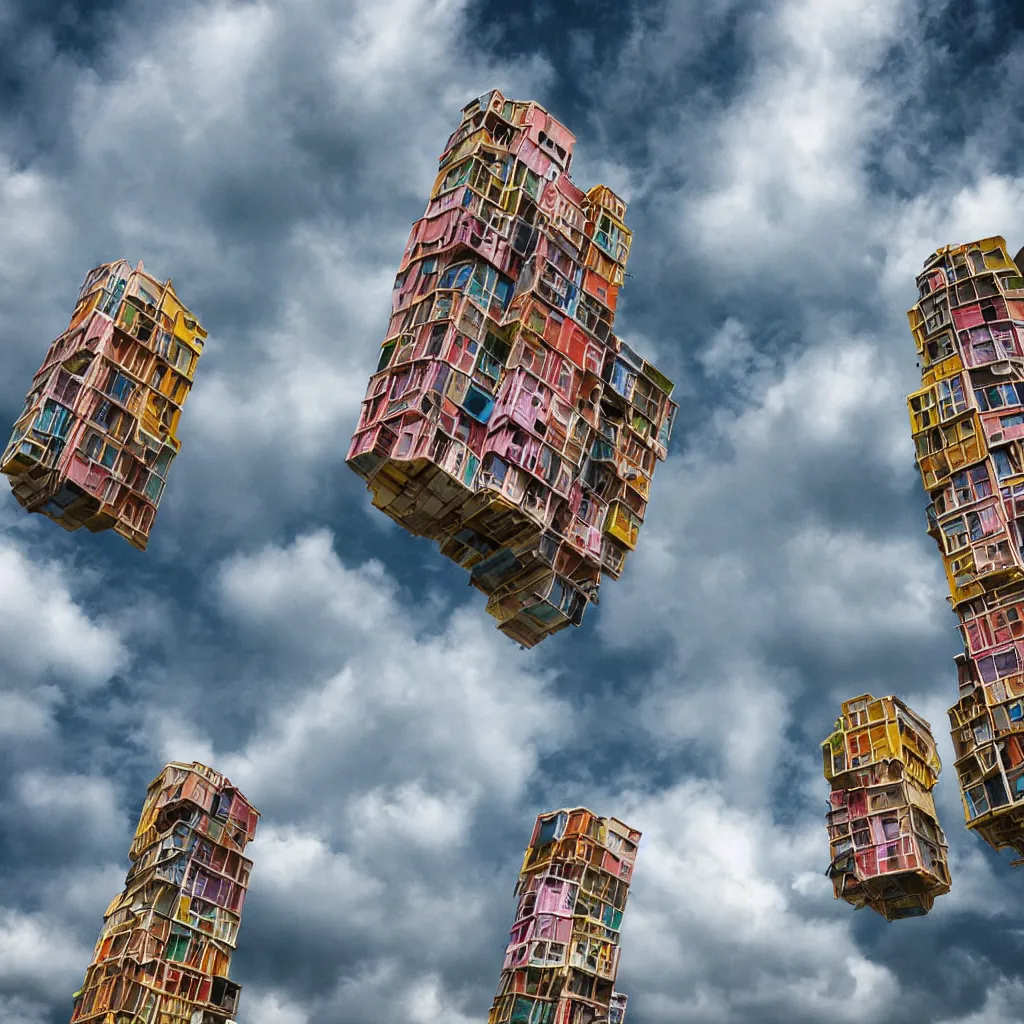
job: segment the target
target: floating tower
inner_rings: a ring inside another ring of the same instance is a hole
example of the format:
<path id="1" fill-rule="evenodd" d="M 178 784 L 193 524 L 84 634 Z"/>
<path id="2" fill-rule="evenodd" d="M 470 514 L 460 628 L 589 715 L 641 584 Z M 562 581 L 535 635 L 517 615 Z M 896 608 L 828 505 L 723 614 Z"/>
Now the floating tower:
<path id="1" fill-rule="evenodd" d="M 172 462 L 181 447 L 175 432 L 207 334 L 177 297 L 170 281 L 162 282 L 146 273 L 141 262 L 134 268 L 124 260 L 95 267 L 86 278 L 68 328 L 52 343 L 32 385 L 0 463 L 20 504 L 30 511 L 42 513 L 69 531 L 84 526 L 94 533 L 111 528 L 144 551 Z"/>
<path id="2" fill-rule="evenodd" d="M 825 776 L 832 788 L 827 821 L 832 861 L 829 871 L 836 899 L 844 899 L 858 909 L 868 905 L 888 920 L 922 916 L 930 910 L 936 897 L 949 891 L 950 882 L 946 858 L 947 844 L 937 818 L 932 792 L 942 768 L 929 725 L 895 697 L 875 698 L 868 694 L 844 702 L 833 733 L 822 745 Z"/>
<path id="3" fill-rule="evenodd" d="M 640 834 L 616 819 L 599 818 L 587 809 L 578 808 L 539 815 L 515 891 L 520 901 L 505 956 L 499 988 L 488 1018 L 488 1024 L 575 1024 L 624 1020 L 626 996 L 613 992 L 619 957 L 619 935 Z"/>
<path id="4" fill-rule="evenodd" d="M 670 401 L 673 383 L 611 331 L 632 237 L 624 223 L 625 203 L 604 185 L 583 192 L 568 175 L 575 138 L 537 103 L 511 101 L 495 90 L 464 107 L 461 125 L 447 143 L 426 212 L 413 228 L 394 286 L 391 320 L 349 450 L 348 465 L 368 482 L 374 504 L 411 533 L 438 541 L 442 553 L 470 571 L 470 582 L 488 597 L 487 609 L 502 631 L 527 648 L 568 625 L 579 625 L 587 605 L 596 601 L 602 573 L 618 578 L 644 519 L 655 463 L 665 458 L 676 406 Z"/>
<path id="5" fill-rule="evenodd" d="M 122 892 L 111 902 L 82 988 L 76 995 L 71 1021 L 77 1024 L 156 1022 L 163 1024 L 233 1024 L 241 986 L 228 978 L 231 954 L 235 947 L 252 862 L 242 854 L 256 832 L 259 814 L 224 776 L 199 763 L 169 763 L 150 785 L 129 856 L 132 863 Z"/>
<path id="6" fill-rule="evenodd" d="M 959 700 L 949 711 L 958 777 L 968 827 L 996 849 L 1011 848 L 1024 855 L 1024 541 L 1024 279 L 999 236 L 943 248 L 930 257 L 917 281 L 920 299 L 908 314 L 920 361 L 923 387 L 908 398 L 918 464 L 930 502 L 927 508 L 928 531 L 939 546 L 965 649 L 958 659 Z"/>

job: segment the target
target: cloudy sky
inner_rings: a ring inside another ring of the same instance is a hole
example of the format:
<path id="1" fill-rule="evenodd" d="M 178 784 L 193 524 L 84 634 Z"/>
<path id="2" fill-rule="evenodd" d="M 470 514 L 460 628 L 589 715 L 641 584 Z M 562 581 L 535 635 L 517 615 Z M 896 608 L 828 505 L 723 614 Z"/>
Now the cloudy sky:
<path id="1" fill-rule="evenodd" d="M 63 1024 L 109 900 L 120 888 L 144 787 L 167 759 L 207 761 L 228 774 L 264 813 L 233 975 L 244 985 L 239 1024 L 468 1024 L 485 1020 L 513 912 L 512 885 L 537 812 L 582 803 L 644 831 L 625 927 L 619 987 L 630 994 L 629 1024 L 979 1023 L 1024 1021 L 1022 877 L 963 828 L 944 709 L 954 701 L 956 634 L 936 550 L 928 538 L 903 401 L 918 377 L 905 317 L 918 265 L 937 245 L 1003 233 L 1013 253 L 1024 241 L 1024 176 L 1020 172 L 1024 20 L 1018 4 L 973 0 L 290 0 L 0 0 L 0 424 L 11 424 L 48 342 L 64 328 L 86 269 L 122 256 L 171 278 L 211 334 L 182 423 L 183 445 L 145 556 L 114 535 L 66 534 L 0 492 L 0 1014 L 2 1024 Z M 609 184 L 626 198 L 635 241 L 616 329 L 676 380 L 681 412 L 668 463 L 659 468 L 639 550 L 580 628 L 524 653 L 495 630 L 460 569 L 377 514 L 343 457 L 387 321 L 392 278 L 461 105 L 491 88 L 544 104 L 578 135 L 574 179 Z M 896 692 L 933 723 L 947 767 L 936 796 L 949 841 L 953 888 L 926 919 L 892 924 L 831 899 L 819 748 L 843 698 Z"/>

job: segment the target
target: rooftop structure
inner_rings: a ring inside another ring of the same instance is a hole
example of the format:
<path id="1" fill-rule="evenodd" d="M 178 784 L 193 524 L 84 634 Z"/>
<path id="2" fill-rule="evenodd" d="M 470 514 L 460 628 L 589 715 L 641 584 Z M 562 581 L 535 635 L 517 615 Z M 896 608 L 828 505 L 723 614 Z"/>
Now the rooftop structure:
<path id="1" fill-rule="evenodd" d="M 1000 236 L 943 248 L 930 256 L 917 280 L 920 299 L 908 314 L 922 370 L 922 388 L 908 398 L 918 463 L 930 502 L 927 508 L 928 532 L 939 544 L 953 608 L 959 620 L 965 651 L 958 658 L 959 700 L 949 711 L 958 777 L 968 827 L 996 849 L 1011 848 L 1024 855 L 1024 623 L 1024 346 L 1024 279 Z"/>
<path id="2" fill-rule="evenodd" d="M 150 785 L 129 855 L 132 862 L 123 890 L 108 907 L 101 932 L 81 990 L 75 994 L 71 1021 L 77 1024 L 154 1024 L 233 1024 L 241 987 L 228 977 L 252 862 L 242 854 L 255 835 L 259 814 L 224 776 L 201 764 L 170 763 Z"/>
<path id="3" fill-rule="evenodd" d="M 111 528 L 144 551 L 171 464 L 181 447 L 175 432 L 207 334 L 176 296 L 170 280 L 162 283 L 146 272 L 141 262 L 134 268 L 123 260 L 97 267 L 87 275 L 68 327 L 51 345 L 32 385 L 0 462 L 0 470 L 9 477 L 16 498 L 27 510 L 45 515 L 69 531 L 84 526 L 94 533 Z"/>
<path id="4" fill-rule="evenodd" d="M 829 871 L 835 895 L 859 909 L 867 905 L 889 920 L 922 916 L 930 910 L 936 897 L 949 891 L 950 881 L 946 858 L 946 841 L 938 822 L 932 792 L 942 768 L 929 725 L 895 697 L 876 698 L 869 693 L 845 702 L 832 734 L 822 745 L 825 776 L 832 788 L 827 819 L 832 861 Z"/>
<path id="5" fill-rule="evenodd" d="M 611 331 L 632 238 L 624 223 L 625 203 L 604 185 L 583 192 L 568 175 L 575 138 L 537 103 L 511 101 L 494 90 L 464 108 L 461 124 L 446 145 L 426 213 L 415 223 L 395 282 L 391 320 L 347 456 L 349 466 L 366 480 L 376 505 L 411 533 L 438 541 L 441 552 L 470 571 L 470 582 L 488 597 L 487 609 L 502 631 L 527 648 L 568 625 L 579 625 L 588 604 L 597 600 L 602 573 L 618 578 L 644 519 L 655 463 L 665 458 L 675 412 L 670 381 Z"/>
<path id="6" fill-rule="evenodd" d="M 539 815 L 515 891 L 520 902 L 503 963 L 499 987 L 488 1017 L 488 1024 L 589 1024 L 601 1021 L 622 1021 L 627 997 L 613 993 L 619 958 L 619 935 L 640 834 L 614 818 L 600 818 L 586 809 L 578 808 Z"/>

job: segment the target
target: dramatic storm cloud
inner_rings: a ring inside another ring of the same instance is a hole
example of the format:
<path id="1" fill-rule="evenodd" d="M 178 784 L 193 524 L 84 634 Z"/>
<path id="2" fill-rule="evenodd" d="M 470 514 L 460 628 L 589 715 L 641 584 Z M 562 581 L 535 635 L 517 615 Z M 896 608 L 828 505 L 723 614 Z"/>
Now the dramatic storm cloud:
<path id="1" fill-rule="evenodd" d="M 997 234 L 1024 245 L 1024 177 L 1019 172 L 1024 19 L 1014 3 L 908 0 L 652 0 L 208 0 L 0 0 L 0 427 L 13 422 L 47 343 L 64 328 L 85 270 L 121 256 L 168 277 L 211 334 L 181 426 L 183 446 L 145 556 L 114 535 L 67 534 L 0 495 L 0 1023 L 66 1022 L 107 903 L 119 889 L 144 788 L 166 760 L 202 760 L 227 773 L 263 812 L 233 976 L 244 985 L 239 1024 L 468 1024 L 485 1019 L 513 911 L 512 887 L 535 813 L 581 802 L 644 831 L 624 929 L 619 988 L 630 994 L 629 1024 L 810 1024 L 816 1022 L 987 1024 L 1024 1020 L 1020 883 L 1007 864 L 963 829 L 946 723 L 957 638 L 938 557 L 928 537 L 903 398 L 919 380 L 905 317 L 918 265 L 937 245 Z M 676 380 L 681 412 L 668 463 L 658 469 L 639 550 L 580 628 L 524 653 L 497 633 L 462 571 L 376 513 L 343 456 L 387 321 L 392 281 L 412 221 L 422 213 L 441 149 L 465 102 L 492 88 L 542 103 L 578 135 L 573 177 L 586 187 L 601 180 L 625 195 L 635 240 L 616 328 Z M 897 692 L 933 723 L 946 768 L 936 799 L 949 839 L 953 889 L 925 919 L 890 924 L 831 899 L 819 748 L 844 697 Z"/>

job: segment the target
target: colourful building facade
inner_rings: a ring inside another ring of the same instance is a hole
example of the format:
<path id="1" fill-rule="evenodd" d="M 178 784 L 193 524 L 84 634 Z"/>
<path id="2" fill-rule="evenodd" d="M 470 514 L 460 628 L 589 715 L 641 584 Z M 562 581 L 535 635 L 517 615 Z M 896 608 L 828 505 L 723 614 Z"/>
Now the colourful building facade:
<path id="1" fill-rule="evenodd" d="M 150 785 L 129 855 L 132 862 L 123 891 L 111 902 L 81 990 L 76 994 L 71 1022 L 83 1024 L 233 1024 L 241 987 L 227 977 L 236 942 L 252 863 L 243 853 L 255 835 L 259 814 L 224 776 L 201 764 L 171 762 Z"/>
<path id="2" fill-rule="evenodd" d="M 466 568 L 501 630 L 527 648 L 568 625 L 579 625 L 588 603 L 596 602 L 602 574 L 618 577 L 643 523 L 655 464 L 665 458 L 676 407 L 670 398 L 674 386 L 653 365 L 615 336 L 611 329 L 632 237 L 624 223 L 625 203 L 604 185 L 583 192 L 568 175 L 575 138 L 537 103 L 511 101 L 494 90 L 464 108 L 461 124 L 446 145 L 426 213 L 413 227 L 394 287 L 391 320 L 348 453 L 348 465 L 367 481 L 375 505 L 413 534 L 438 541 L 442 553 Z"/>
<path id="3" fill-rule="evenodd" d="M 69 531 L 84 526 L 94 533 L 111 528 L 144 551 L 172 462 L 180 448 L 176 429 L 207 334 L 178 298 L 170 280 L 162 282 L 124 260 L 97 267 L 87 275 L 67 330 L 52 343 L 32 385 L 0 463 L 20 504 L 30 511 L 42 513 Z"/>
<path id="4" fill-rule="evenodd" d="M 929 725 L 895 697 L 876 698 L 867 694 L 845 702 L 832 734 L 822 745 L 825 776 L 831 786 L 827 821 L 832 861 L 829 872 L 836 896 L 859 909 L 867 905 L 889 920 L 923 916 L 950 887 L 945 837 L 939 825 L 932 792 L 942 767 Z"/>
<path id="5" fill-rule="evenodd" d="M 613 991 L 619 962 L 619 936 L 639 840 L 641 834 L 613 818 L 600 818 L 586 809 L 576 808 L 539 815 L 515 891 L 519 904 L 505 955 L 498 991 L 488 1017 L 488 1024 L 584 1024 L 625 1019 L 626 997 Z"/>
<path id="6" fill-rule="evenodd" d="M 918 464 L 930 502 L 927 508 L 928 531 L 939 546 L 965 649 L 957 659 L 959 699 L 949 712 L 959 783 L 968 827 L 996 849 L 1011 848 L 1024 856 L 1024 449 L 1024 279 L 999 236 L 940 249 L 928 259 L 918 280 L 919 300 L 908 314 L 920 361 L 923 386 L 908 399 Z"/>

